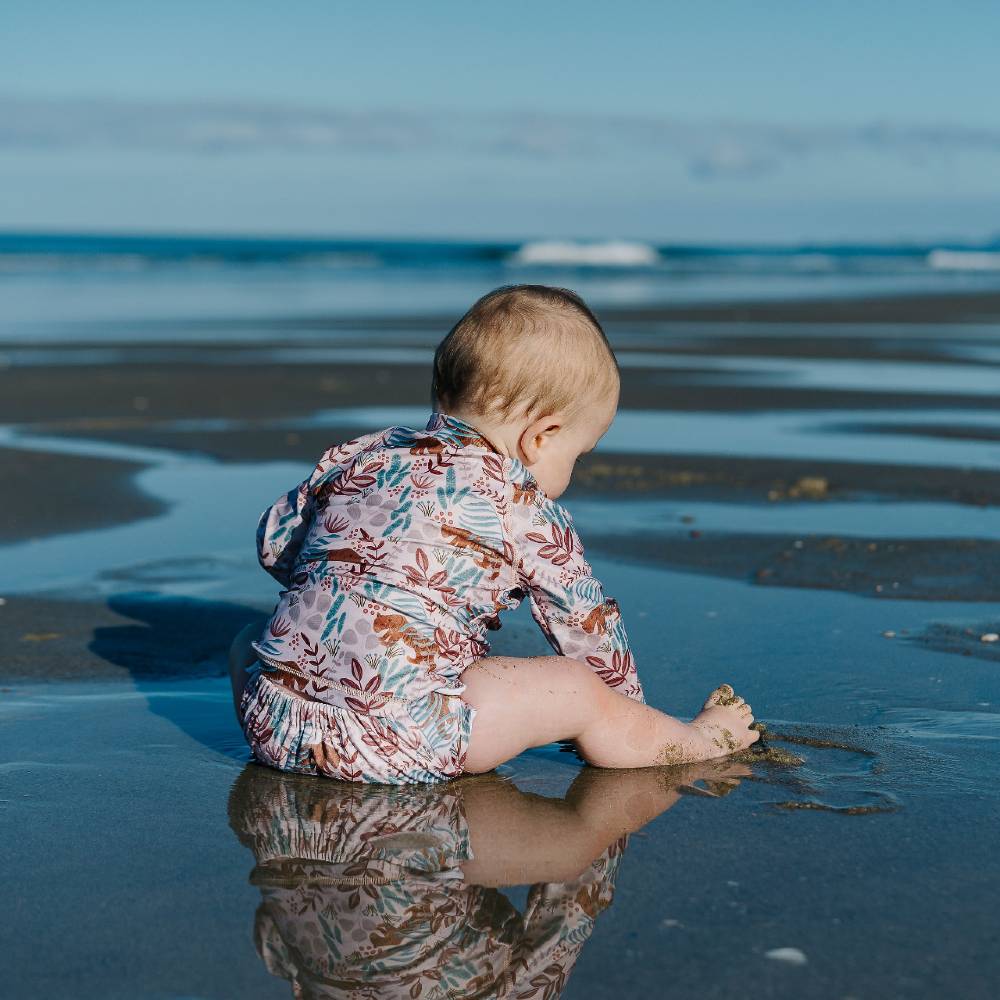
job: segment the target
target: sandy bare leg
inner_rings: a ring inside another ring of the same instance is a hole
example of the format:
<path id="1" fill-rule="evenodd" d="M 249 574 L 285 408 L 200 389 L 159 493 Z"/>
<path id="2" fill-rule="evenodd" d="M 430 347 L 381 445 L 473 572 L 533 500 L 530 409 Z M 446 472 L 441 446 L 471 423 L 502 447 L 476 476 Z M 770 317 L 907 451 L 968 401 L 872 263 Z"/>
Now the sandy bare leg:
<path id="1" fill-rule="evenodd" d="M 466 687 L 463 698 L 477 710 L 465 768 L 472 773 L 487 771 L 527 749 L 563 739 L 572 739 L 581 755 L 592 765 L 610 768 L 630 768 L 693 762 L 719 757 L 752 744 L 760 734 L 747 728 L 754 719 L 749 708 L 726 684 L 711 694 L 701 713 L 689 724 L 612 691 L 584 662 L 559 656 L 527 658 L 486 657 L 465 670 L 461 678 Z"/>

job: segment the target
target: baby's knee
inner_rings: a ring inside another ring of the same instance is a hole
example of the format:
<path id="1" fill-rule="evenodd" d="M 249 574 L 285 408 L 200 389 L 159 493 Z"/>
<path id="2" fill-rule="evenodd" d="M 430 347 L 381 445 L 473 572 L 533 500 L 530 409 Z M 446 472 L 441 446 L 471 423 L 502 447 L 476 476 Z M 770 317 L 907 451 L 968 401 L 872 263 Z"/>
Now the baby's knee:
<path id="1" fill-rule="evenodd" d="M 237 670 L 241 670 L 250 665 L 257 657 L 250 644 L 261 636 L 262 628 L 260 623 L 254 622 L 246 625 L 236 636 L 230 646 L 228 659 L 231 676 L 235 674 Z"/>
<path id="2" fill-rule="evenodd" d="M 551 658 L 558 661 L 558 667 L 565 672 L 570 681 L 591 699 L 602 704 L 615 697 L 614 692 L 610 689 L 589 664 L 584 661 L 569 657 L 560 656 Z"/>
<path id="3" fill-rule="evenodd" d="M 250 678 L 247 670 L 257 659 L 256 654 L 251 647 L 250 643 L 259 637 L 262 629 L 260 623 L 250 623 L 239 632 L 231 644 L 228 656 L 228 666 L 234 702 L 238 714 L 240 701 L 244 689 Z"/>

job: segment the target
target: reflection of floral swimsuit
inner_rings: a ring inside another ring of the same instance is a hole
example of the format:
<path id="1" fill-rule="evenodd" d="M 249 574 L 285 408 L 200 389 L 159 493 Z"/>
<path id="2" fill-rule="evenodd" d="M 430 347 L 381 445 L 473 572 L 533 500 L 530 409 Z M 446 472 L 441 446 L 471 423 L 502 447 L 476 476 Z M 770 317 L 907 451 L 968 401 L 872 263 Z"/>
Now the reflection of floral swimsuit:
<path id="1" fill-rule="evenodd" d="M 644 700 L 617 603 L 604 594 L 587 561 L 567 510 L 547 497 L 522 462 L 498 452 L 474 427 L 456 417 L 434 412 L 424 430 L 394 427 L 327 450 L 310 477 L 265 511 L 257 528 L 260 563 L 285 587 L 263 635 L 254 645 L 263 669 L 245 688 L 240 715 L 250 747 L 261 761 L 284 770 L 317 773 L 309 747 L 323 741 L 334 767 L 324 773 L 348 780 L 397 783 L 440 780 L 461 774 L 475 711 L 461 699 L 463 669 L 489 652 L 486 630 L 499 628 L 499 614 L 529 597 L 532 613 L 556 653 L 584 659 L 609 686 L 636 700 Z"/>
<path id="2" fill-rule="evenodd" d="M 572 883 L 532 885 L 523 916 L 500 890 L 466 883 L 460 864 L 471 857 L 460 784 L 427 788 L 395 788 L 312 782 L 251 767 L 238 780 L 230 797 L 230 823 L 241 841 L 254 852 L 256 864 L 250 880 L 262 893 L 255 924 L 255 945 L 269 972 L 294 982 L 297 996 L 437 1000 L 454 997 L 558 997 L 599 913 L 612 902 L 614 880 L 628 838 L 618 839 Z"/>

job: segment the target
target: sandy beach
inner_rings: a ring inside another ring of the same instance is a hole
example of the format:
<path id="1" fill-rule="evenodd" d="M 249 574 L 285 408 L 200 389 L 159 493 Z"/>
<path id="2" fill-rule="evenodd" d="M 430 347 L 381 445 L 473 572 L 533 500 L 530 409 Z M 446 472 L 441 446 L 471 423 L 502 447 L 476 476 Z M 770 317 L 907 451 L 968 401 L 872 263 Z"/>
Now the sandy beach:
<path id="1" fill-rule="evenodd" d="M 620 418 L 565 494 L 594 566 L 621 605 L 650 702 L 689 716 L 716 682 L 730 681 L 801 764 L 752 763 L 723 787 L 710 776 L 678 777 L 672 802 L 627 839 L 601 891 L 611 896 L 570 957 L 565 997 L 655 995 L 669 973 L 672 997 L 724 997 L 749 988 L 759 997 L 989 997 L 999 974 L 995 915 L 1000 876 L 991 847 L 1000 807 L 992 776 L 998 765 L 1000 628 L 1000 293 L 968 293 L 601 309 L 623 373 Z M 287 874 L 246 815 L 295 831 L 319 810 L 346 807 L 255 771 L 232 716 L 223 668 L 229 636 L 270 611 L 277 588 L 255 565 L 252 536 L 260 510 L 304 476 L 330 442 L 428 414 L 428 359 L 453 318 L 430 311 L 407 317 L 308 315 L 150 322 L 111 338 L 0 342 L 0 633 L 3 639 L 0 704 L 0 858 L 15 905 L 0 922 L 5 982 L 15 996 L 288 996 L 287 960 L 264 962 L 253 939 L 255 912 Z M 504 796 L 519 788 L 534 823 L 541 807 L 583 823 L 575 757 L 547 747 L 501 768 Z M 523 608 L 496 637 L 495 651 L 528 655 L 547 649 Z M 526 888 L 461 902 L 522 921 Z M 57 960 L 14 943 L 60 938 Z M 469 819 L 475 807 L 460 797 L 448 807 Z M 412 892 L 435 892 L 404 867 Z"/>

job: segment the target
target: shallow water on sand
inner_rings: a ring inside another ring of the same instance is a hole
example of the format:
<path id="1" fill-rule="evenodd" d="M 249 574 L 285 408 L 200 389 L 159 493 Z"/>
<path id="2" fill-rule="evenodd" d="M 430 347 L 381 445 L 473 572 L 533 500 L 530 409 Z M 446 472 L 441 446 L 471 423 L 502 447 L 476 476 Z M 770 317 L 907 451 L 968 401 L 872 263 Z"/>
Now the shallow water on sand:
<path id="1" fill-rule="evenodd" d="M 883 487 L 878 469 L 1000 470 L 1000 422 L 988 405 L 993 368 L 964 363 L 946 369 L 969 405 L 946 409 L 781 409 L 741 414 L 623 411 L 600 449 L 604 454 L 707 455 L 870 463 L 872 488 L 743 502 L 737 489 L 583 496 L 569 502 L 597 573 L 621 605 L 650 703 L 690 716 L 715 684 L 729 680 L 768 725 L 773 746 L 801 758 L 801 764 L 745 763 L 605 781 L 558 746 L 533 751 L 500 769 L 500 778 L 393 796 L 278 775 L 250 764 L 221 673 L 228 634 L 273 605 L 277 586 L 255 565 L 252 531 L 261 509 L 309 472 L 303 462 L 217 463 L 198 453 L 201 436 L 270 428 L 354 430 L 426 419 L 426 410 L 407 407 L 324 410 L 309 417 L 256 423 L 242 419 L 162 421 L 179 436 L 177 450 L 0 428 L 0 446 L 141 462 L 137 487 L 168 505 L 156 518 L 0 546 L 0 620 L 14 649 L 57 649 L 71 623 L 85 638 L 79 650 L 119 678 L 0 688 L 0 856 L 7 906 L 0 920 L 3 990 L 12 996 L 159 997 L 289 996 L 291 979 L 306 989 L 370 962 L 371 926 L 355 939 L 354 916 L 383 920 L 380 943 L 406 943 L 395 955 L 418 965 L 446 938 L 447 965 L 421 981 L 421 999 L 467 992 L 469 970 L 516 973 L 514 995 L 730 997 L 992 997 L 997 979 L 996 904 L 1000 886 L 992 835 L 1000 820 L 1000 685 L 993 567 L 1000 526 L 995 506 L 972 506 L 946 491 L 916 498 Z M 935 367 L 687 356 L 670 378 L 877 392 L 941 390 Z M 523 606 L 495 637 L 494 652 L 525 655 L 548 651 Z M 610 811 L 650 820 L 620 847 L 606 808 L 625 788 L 628 800 Z M 465 841 L 480 845 L 471 860 L 499 876 L 478 888 L 460 878 Z M 373 841 L 393 878 L 352 883 L 370 864 Z M 986 343 L 963 349 L 968 362 L 997 360 Z M 397 970 L 406 997 L 418 981 Z M 35 613 L 30 631 L 11 613 Z M 627 363 L 661 365 L 635 351 Z"/>
<path id="2" fill-rule="evenodd" d="M 288 462 L 218 463 L 194 452 L 34 433 L 12 427 L 0 428 L 0 445 L 149 464 L 134 480 L 140 489 L 168 506 L 158 518 L 73 534 L 70 546 L 64 536 L 27 540 L 2 547 L 0 593 L 29 593 L 33 591 L 111 593 L 130 585 L 160 584 L 175 593 L 263 598 L 268 580 L 259 572 L 246 539 L 262 508 L 309 472 L 309 464 Z M 881 435 L 861 421 L 871 417 L 866 411 L 760 413 L 743 415 L 623 411 L 597 450 L 600 454 L 727 455 L 772 458 L 806 457 L 818 462 L 856 460 L 914 467 L 1000 470 L 1000 443 L 996 440 L 939 440 L 921 435 L 921 427 L 961 421 L 967 427 L 1000 435 L 1000 423 L 995 412 L 970 410 L 924 412 L 900 410 L 878 416 Z M 866 500 L 761 504 L 682 499 L 632 500 L 611 507 L 608 500 L 584 497 L 569 503 L 586 542 L 587 534 L 664 536 L 692 531 L 720 531 L 745 537 L 768 535 L 844 535 L 858 538 L 997 539 L 1000 531 L 996 508 L 941 502 L 893 501 L 876 497 Z M 337 409 L 287 423 L 289 427 L 323 426 L 335 436 L 338 428 L 377 427 L 399 422 L 422 427 L 428 411 L 413 407 Z M 200 433 L 236 428 L 252 434 L 255 426 L 239 421 L 170 421 L 167 426 L 189 433 L 194 447 Z M 873 471 L 871 490 L 877 494 L 878 482 Z"/>
<path id="3" fill-rule="evenodd" d="M 566 997 L 658 995 L 669 982 L 674 996 L 724 997 L 752 986 L 762 997 L 937 996 L 959 982 L 963 997 L 986 996 L 995 975 L 995 869 L 990 831 L 1000 819 L 1000 795 L 992 778 L 1000 761 L 1000 705 L 994 704 L 996 664 L 881 636 L 887 627 L 916 634 L 934 616 L 974 616 L 975 606 L 861 600 L 850 595 L 750 588 L 745 583 L 622 565 L 597 555 L 595 567 L 623 604 L 650 702 L 692 712 L 709 688 L 725 678 L 748 695 L 782 747 L 804 759 L 800 767 L 751 763 L 733 776 L 680 775 L 681 796 L 630 839 L 601 892 L 614 898 L 585 932 L 570 920 L 563 935 L 574 941 Z M 286 831 L 343 808 L 343 792 L 253 792 L 272 778 L 243 774 L 248 755 L 232 715 L 227 681 L 204 680 L 12 686 L 0 693 L 0 860 L 15 907 L 0 924 L 7 986 L 13 996 L 288 996 L 289 960 L 274 957 L 312 927 L 272 899 L 273 853 L 227 815 L 227 799 L 238 794 L 257 800 L 255 826 Z M 528 753 L 500 771 L 519 788 L 561 801 L 581 769 L 574 756 L 554 747 Z M 466 888 L 460 906 L 503 917 L 502 930 L 477 917 L 480 936 L 517 934 L 518 947 L 541 947 L 516 912 L 527 904 L 526 888 L 508 890 L 506 898 Z M 441 887 L 403 866 L 392 884 L 413 905 L 451 908 L 437 894 Z M 537 651 L 523 608 L 497 637 L 497 652 Z M 581 887 L 558 866 L 532 873 L 551 885 L 545 893 L 575 898 Z M 283 891 L 310 894 L 323 872 L 299 867 L 281 874 Z M 95 641 L 106 658 L 135 641 L 134 628 L 103 629 Z M 169 625 L 174 582 L 150 582 L 148 600 Z M 40 950 L 13 947 L 15 940 L 59 939 L 59 962 L 40 962 Z M 333 861 L 344 864 L 359 847 L 348 823 Z M 342 897 L 308 896 L 324 913 L 343 914 Z M 527 840 L 493 845 L 498 857 L 519 857 Z M 546 820 L 545 802 L 528 799 L 529 822 Z M 562 804 L 567 831 L 580 830 L 581 816 Z M 413 947 L 430 949 L 439 938 L 429 933 Z M 473 957 L 484 938 L 461 940 Z M 421 815 L 439 800 L 429 791 Z M 162 642 L 162 621 L 148 641 Z"/>
<path id="4" fill-rule="evenodd" d="M 912 652 L 879 680 L 870 677 L 851 715 L 862 724 L 807 725 L 772 718 L 769 725 L 804 762 L 800 767 L 753 764 L 720 772 L 663 770 L 663 784 L 636 789 L 655 817 L 624 843 L 591 832 L 580 857 L 573 836 L 586 814 L 563 796 L 584 771 L 571 755 L 552 748 L 533 752 L 500 769 L 507 786 L 481 792 L 508 816 L 516 804 L 521 825 L 497 832 L 472 856 L 483 867 L 508 871 L 506 895 L 460 879 L 463 837 L 485 843 L 477 787 L 412 790 L 405 805 L 379 792 L 363 801 L 339 784 L 282 776 L 248 763 L 224 679 L 149 684 L 121 682 L 14 687 L 0 694 L 0 753 L 3 788 L 0 848 L 9 904 L 2 932 L 5 986 L 11 996 L 288 996 L 290 980 L 316 985 L 338 961 L 339 977 L 376 977 L 367 938 L 344 937 L 360 906 L 379 913 L 382 962 L 444 970 L 457 994 L 484 970 L 483 952 L 492 955 L 495 974 L 531 969 L 530 983 L 567 980 L 566 997 L 657 995 L 726 997 L 747 988 L 762 996 L 937 996 L 959 982 L 962 996 L 986 996 L 995 971 L 993 845 L 982 833 L 1000 820 L 1000 798 L 991 778 L 999 761 L 995 716 L 986 711 L 888 708 L 926 698 L 926 671 L 948 669 L 947 658 Z M 698 671 L 670 668 L 675 656 L 692 656 L 693 629 L 670 657 L 646 657 L 655 700 L 684 705 L 691 700 L 687 675 L 731 677 L 792 718 L 812 717 L 842 694 L 842 657 L 817 635 L 813 668 L 828 683 L 781 692 L 800 656 L 762 664 L 752 648 L 733 658 L 731 642 L 704 645 Z M 396 844 L 387 883 L 364 857 L 372 830 Z M 553 829 L 562 830 L 560 851 L 529 863 L 525 831 Z M 426 821 L 444 802 L 449 820 L 431 831 L 444 855 L 428 875 Z M 537 895 L 567 902 L 558 921 L 539 923 Z M 49 960 L 16 942 L 58 940 L 58 961 Z M 401 932 L 409 950 L 403 963 L 384 935 Z M 426 926 L 405 916 L 413 906 L 438 917 Z M 365 871 L 371 876 L 360 903 L 349 900 Z M 593 906 L 573 903 L 596 885 Z M 642 625 L 637 640 L 648 649 L 649 630 Z M 602 851 L 624 851 L 610 866 Z M 437 958 L 443 936 L 453 950 Z"/>

